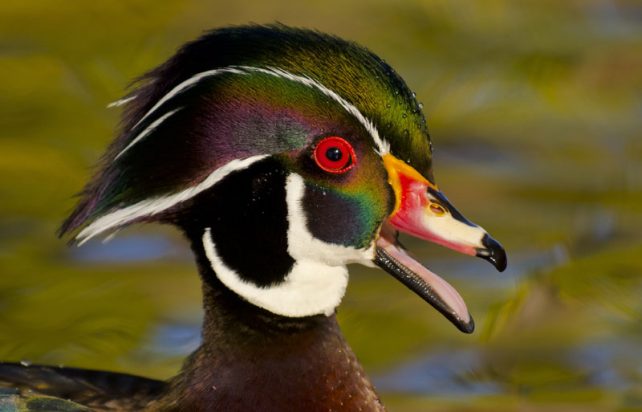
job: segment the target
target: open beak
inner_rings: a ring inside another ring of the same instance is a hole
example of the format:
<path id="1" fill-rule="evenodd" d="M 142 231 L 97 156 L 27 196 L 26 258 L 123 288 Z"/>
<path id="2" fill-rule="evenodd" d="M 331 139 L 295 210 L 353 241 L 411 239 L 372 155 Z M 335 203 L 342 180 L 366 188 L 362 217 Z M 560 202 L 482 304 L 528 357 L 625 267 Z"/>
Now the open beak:
<path id="1" fill-rule="evenodd" d="M 416 261 L 397 241 L 397 235 L 399 231 L 442 245 L 468 255 L 477 256 L 489 261 L 501 272 L 506 268 L 507 260 L 504 248 L 482 228 L 472 223 L 459 213 L 443 194 L 430 182 L 412 167 L 390 154 L 383 155 L 384 165 L 388 172 L 389 182 L 395 192 L 395 208 L 382 227 L 376 242 L 375 264 L 394 276 L 434 307 L 463 332 L 470 333 L 474 330 L 474 322 L 463 299 L 455 289 L 443 279 Z"/>

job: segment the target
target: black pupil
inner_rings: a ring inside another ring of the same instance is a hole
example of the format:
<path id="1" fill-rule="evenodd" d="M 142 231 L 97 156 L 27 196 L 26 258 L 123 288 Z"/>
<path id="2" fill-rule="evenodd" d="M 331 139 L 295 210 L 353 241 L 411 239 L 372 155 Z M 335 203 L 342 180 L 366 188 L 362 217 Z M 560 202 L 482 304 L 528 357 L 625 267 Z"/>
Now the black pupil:
<path id="1" fill-rule="evenodd" d="M 327 149 L 326 154 L 326 158 L 334 162 L 340 161 L 343 156 L 342 150 L 337 147 L 332 147 Z"/>

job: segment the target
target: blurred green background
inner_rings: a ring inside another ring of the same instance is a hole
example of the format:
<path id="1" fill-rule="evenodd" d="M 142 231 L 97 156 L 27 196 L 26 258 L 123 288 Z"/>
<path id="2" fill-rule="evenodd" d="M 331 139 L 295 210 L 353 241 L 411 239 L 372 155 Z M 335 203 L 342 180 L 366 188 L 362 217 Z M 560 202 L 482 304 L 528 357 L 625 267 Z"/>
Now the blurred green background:
<path id="1" fill-rule="evenodd" d="M 406 239 L 410 249 L 460 290 L 479 326 L 475 335 L 463 335 L 421 300 L 384 273 L 353 266 L 350 288 L 339 313 L 344 331 L 392 411 L 627 411 L 642 410 L 642 3 L 638 1 L 579 0 L 571 1 L 450 0 L 265 2 L 163 1 L 142 0 L 81 2 L 2 0 L 0 12 L 0 359 L 100 368 L 166 378 L 176 372 L 184 356 L 197 345 L 200 316 L 199 282 L 186 244 L 171 227 L 138 227 L 125 230 L 109 243 L 93 242 L 81 248 L 69 248 L 53 235 L 117 128 L 119 111 L 105 106 L 123 95 L 131 80 L 164 61 L 184 42 L 213 27 L 250 22 L 275 22 L 320 29 L 364 44 L 396 68 L 422 101 L 435 146 L 435 173 L 441 188 L 471 220 L 483 224 L 509 251 L 509 271 L 499 275 L 484 261 L 463 257 L 439 247 Z"/>

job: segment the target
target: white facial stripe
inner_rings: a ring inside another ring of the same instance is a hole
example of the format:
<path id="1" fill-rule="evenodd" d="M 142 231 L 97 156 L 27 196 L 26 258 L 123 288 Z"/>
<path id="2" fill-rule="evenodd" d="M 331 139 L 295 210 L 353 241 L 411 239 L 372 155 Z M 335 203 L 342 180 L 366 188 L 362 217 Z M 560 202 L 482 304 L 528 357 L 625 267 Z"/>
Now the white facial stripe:
<path id="1" fill-rule="evenodd" d="M 176 86 L 159 100 L 131 129 L 135 128 L 163 104 L 167 101 L 183 91 L 197 83 L 204 78 L 215 76 L 220 74 L 227 73 L 244 74 L 242 72 L 233 66 L 232 67 L 211 70 L 199 73 L 182 82 Z"/>
<path id="2" fill-rule="evenodd" d="M 296 174 L 290 174 L 286 181 L 286 200 L 288 211 L 288 253 L 297 261 L 303 262 L 307 261 L 322 262 L 328 265 L 345 265 L 349 263 L 358 263 L 371 266 L 375 251 L 374 241 L 368 249 L 358 249 L 346 246 L 327 243 L 316 238 L 308 231 L 305 213 L 302 208 L 302 201 L 305 190 L 305 184 L 303 178 Z"/>
<path id="3" fill-rule="evenodd" d="M 133 95 L 118 100 L 110 103 L 107 106 L 107 108 L 113 108 L 122 106 L 133 100 L 137 98 L 137 95 Z"/>
<path id="4" fill-rule="evenodd" d="M 445 240 L 456 244 L 467 245 L 474 247 L 480 248 L 484 247 L 481 241 L 487 232 L 482 228 L 478 226 L 471 226 L 460 221 L 454 218 L 449 214 L 442 216 L 432 216 L 424 213 L 423 217 L 424 223 L 424 227 L 430 228 L 429 230 Z"/>
<path id="5" fill-rule="evenodd" d="M 358 120 L 371 136 L 377 147 L 377 152 L 382 156 L 390 151 L 389 144 L 381 138 L 378 131 L 372 122 L 368 119 L 353 105 L 340 96 L 335 92 L 316 81 L 308 77 L 295 75 L 286 71 L 275 68 L 258 68 L 246 66 L 240 66 L 246 70 L 255 71 L 288 79 L 317 89 L 340 104 L 344 109 Z"/>
<path id="6" fill-rule="evenodd" d="M 164 196 L 148 199 L 104 215 L 97 219 L 78 234 L 76 238 L 81 245 L 90 239 L 101 233 L 118 227 L 140 218 L 155 215 L 189 199 L 210 188 L 220 181 L 226 176 L 232 172 L 245 169 L 254 163 L 267 157 L 269 155 L 259 155 L 240 160 L 238 159 L 233 160 L 212 172 L 208 177 L 198 184 L 180 192 Z"/>
<path id="7" fill-rule="evenodd" d="M 381 138 L 378 131 L 372 122 L 363 115 L 358 109 L 336 93 L 311 78 L 303 76 L 295 75 L 286 71 L 274 68 L 264 68 L 248 66 L 231 66 L 222 68 L 201 72 L 182 82 L 176 86 L 164 96 L 132 127 L 135 128 L 155 111 L 163 104 L 169 100 L 200 81 L 206 78 L 228 73 L 239 74 L 248 74 L 255 72 L 271 75 L 276 77 L 283 78 L 314 88 L 331 98 L 341 105 L 344 109 L 359 121 L 371 136 L 377 148 L 377 153 L 384 155 L 390 151 L 390 146 L 388 142 Z"/>
<path id="8" fill-rule="evenodd" d="M 277 285 L 262 288 L 241 279 L 238 273 L 226 266 L 218 254 L 211 236 L 211 228 L 206 228 L 203 237 L 203 244 L 206 255 L 216 275 L 224 285 L 249 302 L 257 306 L 279 315 L 291 317 L 302 317 L 320 314 L 331 315 L 339 304 L 345 292 L 348 281 L 347 269 L 343 266 L 329 266 L 322 263 L 309 261 L 303 262 L 295 262 L 294 266 L 283 282 Z"/>
<path id="9" fill-rule="evenodd" d="M 145 137 L 153 131 L 162 123 L 173 114 L 182 109 L 183 108 L 178 108 L 166 113 L 152 123 L 144 130 L 133 139 L 114 159 L 115 160 L 121 156 L 134 145 Z"/>

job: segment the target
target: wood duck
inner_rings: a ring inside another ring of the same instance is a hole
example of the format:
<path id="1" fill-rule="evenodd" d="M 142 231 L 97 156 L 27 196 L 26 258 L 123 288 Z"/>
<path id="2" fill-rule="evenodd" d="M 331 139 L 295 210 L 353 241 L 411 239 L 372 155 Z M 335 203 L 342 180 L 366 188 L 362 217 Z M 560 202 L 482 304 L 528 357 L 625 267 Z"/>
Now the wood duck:
<path id="1" fill-rule="evenodd" d="M 159 222 L 177 226 L 191 243 L 202 280 L 205 313 L 201 346 L 187 359 L 179 375 L 166 382 L 107 372 L 6 363 L 0 366 L 0 385 L 17 394 L 4 397 L 4 403 L 36 410 L 39 404 L 54 405 L 61 410 L 240 411 L 377 411 L 385 409 L 341 332 L 334 315 L 348 284 L 347 263 L 381 267 L 438 310 L 461 331 L 471 333 L 475 325 L 462 298 L 452 286 L 414 259 L 397 241 L 399 231 L 490 261 L 500 271 L 506 267 L 506 252 L 482 228 L 463 218 L 438 188 L 433 177 L 430 142 L 426 122 L 415 96 L 388 64 L 361 46 L 326 34 L 278 25 L 251 25 L 214 30 L 184 46 L 166 62 L 143 77 L 135 91 L 119 102 L 125 112 L 122 131 L 103 157 L 100 170 L 84 190 L 78 206 L 62 226 L 61 234 L 71 234 L 79 244 L 139 222 Z M 40 395 L 34 398 L 24 397 L 27 392 Z"/>

